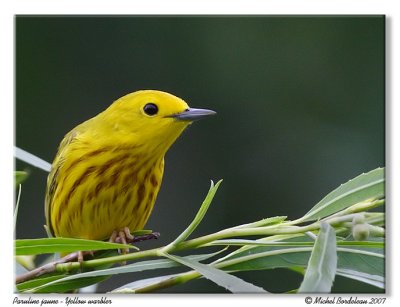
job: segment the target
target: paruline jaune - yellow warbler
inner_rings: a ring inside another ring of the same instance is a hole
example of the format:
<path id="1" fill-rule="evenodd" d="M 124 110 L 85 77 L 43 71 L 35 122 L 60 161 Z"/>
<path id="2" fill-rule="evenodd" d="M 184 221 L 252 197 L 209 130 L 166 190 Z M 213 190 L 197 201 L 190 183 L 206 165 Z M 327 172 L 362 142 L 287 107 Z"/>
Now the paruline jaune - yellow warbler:
<path id="1" fill-rule="evenodd" d="M 150 216 L 161 184 L 164 167 L 164 156 L 170 147 L 189 124 L 194 121 L 215 114 L 212 110 L 190 108 L 185 101 L 168 93 L 154 90 L 142 90 L 127 95 L 117 100 L 103 112 L 77 126 L 65 136 L 60 145 L 48 177 L 45 204 L 45 211 L 47 228 L 51 236 L 101 240 L 116 237 L 130 236 L 130 232 L 142 229 Z"/>

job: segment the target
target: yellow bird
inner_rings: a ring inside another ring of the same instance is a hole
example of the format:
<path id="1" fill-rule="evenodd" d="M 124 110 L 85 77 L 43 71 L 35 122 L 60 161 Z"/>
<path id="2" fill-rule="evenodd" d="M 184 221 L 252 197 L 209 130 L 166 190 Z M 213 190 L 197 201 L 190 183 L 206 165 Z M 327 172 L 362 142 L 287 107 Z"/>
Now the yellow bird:
<path id="1" fill-rule="evenodd" d="M 124 241 L 133 231 L 143 229 L 152 211 L 161 184 L 164 168 L 164 157 L 167 151 L 183 131 L 191 122 L 215 114 L 212 110 L 190 108 L 185 101 L 169 93 L 153 90 L 141 90 L 124 96 L 117 100 L 103 112 L 77 126 L 65 136 L 60 145 L 48 177 L 45 201 L 45 211 L 47 228 L 50 236 L 102 240 L 108 239 Z"/>

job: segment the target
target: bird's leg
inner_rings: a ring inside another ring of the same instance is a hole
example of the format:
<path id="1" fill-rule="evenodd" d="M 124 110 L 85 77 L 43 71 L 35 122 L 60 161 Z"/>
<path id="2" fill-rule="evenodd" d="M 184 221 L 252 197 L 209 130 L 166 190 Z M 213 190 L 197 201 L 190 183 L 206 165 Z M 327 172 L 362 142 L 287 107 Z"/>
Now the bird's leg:
<path id="1" fill-rule="evenodd" d="M 125 238 L 129 240 L 130 241 L 131 241 L 135 238 L 134 237 L 130 232 L 129 228 L 127 227 L 126 226 L 123 230 L 125 234 Z"/>
<path id="2" fill-rule="evenodd" d="M 117 241 L 118 232 L 115 230 L 114 230 L 111 235 L 109 239 L 109 242 L 114 243 L 118 242 Z"/>
<path id="3" fill-rule="evenodd" d="M 125 227 L 121 230 L 117 231 L 115 230 L 110 237 L 109 242 L 118 243 L 124 244 L 125 245 L 129 242 L 131 242 L 134 238 L 131 234 L 129 228 L 127 227 Z M 119 250 L 120 254 L 126 254 L 129 252 L 129 248 L 126 248 Z M 120 264 L 125 265 L 126 263 L 126 261 L 125 261 Z"/>
<path id="4" fill-rule="evenodd" d="M 80 263 L 81 267 L 81 271 L 82 269 L 82 265 L 84 260 L 84 256 L 82 251 L 79 251 L 77 257 L 77 261 Z"/>
<path id="5" fill-rule="evenodd" d="M 117 230 L 113 231 L 113 232 L 110 237 L 109 242 L 116 243 L 126 244 L 132 241 L 134 238 L 130 232 L 129 228 L 128 227 L 124 227 L 122 230 L 116 231 Z M 123 254 L 127 254 L 125 253 L 129 252 L 129 249 L 124 249 L 120 252 Z"/>
<path id="6" fill-rule="evenodd" d="M 126 233 L 125 229 L 118 232 L 120 233 L 118 235 L 122 244 L 126 245 L 127 243 L 126 238 L 127 240 Z M 123 249 L 121 249 L 121 254 L 127 254 L 129 251 L 129 249 L 125 248 Z"/>
<path id="7" fill-rule="evenodd" d="M 88 251 L 82 252 L 84 251 L 78 251 L 76 257 L 77 261 L 79 262 L 81 271 L 83 271 L 83 268 L 84 256 L 88 255 L 92 255 L 90 256 L 94 257 L 94 251 Z"/>

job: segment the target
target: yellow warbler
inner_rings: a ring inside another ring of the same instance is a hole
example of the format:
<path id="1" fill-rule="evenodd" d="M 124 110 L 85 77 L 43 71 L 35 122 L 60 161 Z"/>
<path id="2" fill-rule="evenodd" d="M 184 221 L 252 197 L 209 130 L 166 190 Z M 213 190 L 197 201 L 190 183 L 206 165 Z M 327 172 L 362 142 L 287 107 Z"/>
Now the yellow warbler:
<path id="1" fill-rule="evenodd" d="M 65 136 L 60 145 L 48 177 L 45 204 L 45 213 L 48 232 L 53 236 L 101 240 L 114 236 L 129 236 L 132 231 L 142 229 L 147 221 L 152 210 L 161 184 L 164 167 L 164 156 L 169 148 L 192 121 L 216 114 L 210 110 L 189 108 L 185 101 L 168 93 L 154 90 L 142 90 L 127 95 L 117 100 L 103 112 L 77 126 Z"/>

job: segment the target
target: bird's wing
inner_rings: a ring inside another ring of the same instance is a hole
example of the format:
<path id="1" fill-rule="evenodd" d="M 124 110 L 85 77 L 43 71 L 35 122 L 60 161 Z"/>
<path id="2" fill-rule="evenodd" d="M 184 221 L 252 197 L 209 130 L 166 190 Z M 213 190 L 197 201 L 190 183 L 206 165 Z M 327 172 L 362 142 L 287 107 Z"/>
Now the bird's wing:
<path id="1" fill-rule="evenodd" d="M 59 146 L 57 154 L 53 162 L 51 170 L 47 180 L 47 186 L 45 200 L 45 211 L 46 223 L 45 228 L 48 235 L 50 237 L 54 236 L 53 228 L 51 224 L 51 211 L 53 204 L 53 198 L 55 194 L 57 187 L 59 178 L 58 176 L 60 169 L 63 165 L 65 160 L 65 154 L 67 150 L 69 145 L 77 138 L 78 134 L 77 130 L 75 129 L 66 134 Z"/>

